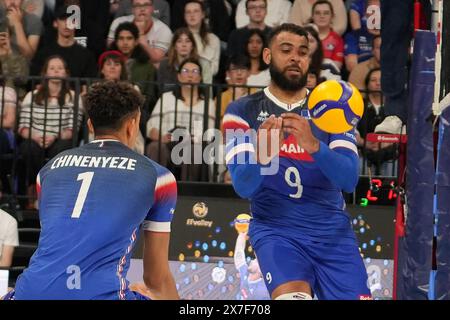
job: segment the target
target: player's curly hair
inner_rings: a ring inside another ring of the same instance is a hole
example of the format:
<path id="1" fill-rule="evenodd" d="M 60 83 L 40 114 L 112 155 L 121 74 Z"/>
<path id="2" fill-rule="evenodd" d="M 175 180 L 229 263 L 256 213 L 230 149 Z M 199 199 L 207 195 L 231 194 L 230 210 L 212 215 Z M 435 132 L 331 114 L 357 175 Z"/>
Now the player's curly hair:
<path id="1" fill-rule="evenodd" d="M 134 116 L 141 109 L 144 100 L 141 94 L 130 83 L 122 81 L 105 81 L 93 84 L 86 96 L 85 107 L 87 114 L 93 125 L 96 134 L 110 132 L 119 130 L 127 118 Z"/>

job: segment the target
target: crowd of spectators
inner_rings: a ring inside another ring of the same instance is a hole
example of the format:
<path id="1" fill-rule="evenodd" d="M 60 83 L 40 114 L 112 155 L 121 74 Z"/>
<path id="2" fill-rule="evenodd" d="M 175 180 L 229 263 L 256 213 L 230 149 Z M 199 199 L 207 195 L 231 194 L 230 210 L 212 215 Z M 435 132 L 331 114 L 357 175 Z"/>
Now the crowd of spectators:
<path id="1" fill-rule="evenodd" d="M 380 0 L 148 0 L 0 0 L 0 64 L 1 68 L 0 97 L 0 147 L 1 177 L 5 189 L 18 187 L 21 192 L 32 195 L 34 177 L 41 166 L 58 152 L 79 143 L 85 143 L 92 137 L 84 132 L 83 97 L 93 81 L 122 80 L 131 81 L 146 98 L 141 121 L 141 138 L 134 149 L 180 172 L 178 178 L 196 180 L 205 178 L 195 167 L 186 170 L 169 163 L 171 132 L 178 127 L 191 131 L 195 123 L 202 122 L 201 129 L 220 127 L 220 120 L 230 102 L 270 84 L 270 72 L 260 56 L 272 27 L 288 22 L 304 26 L 308 30 L 311 61 L 307 86 L 311 90 L 322 81 L 329 79 L 349 80 L 365 93 L 367 111 L 364 122 L 358 129 L 358 139 L 361 148 L 371 153 L 375 165 L 385 158 L 375 155 L 384 148 L 365 143 L 364 137 L 384 119 L 383 98 L 380 92 L 380 51 L 381 41 L 379 24 L 370 23 L 379 12 Z M 12 186 L 8 178 L 12 165 L 7 155 L 18 149 L 18 182 Z"/>

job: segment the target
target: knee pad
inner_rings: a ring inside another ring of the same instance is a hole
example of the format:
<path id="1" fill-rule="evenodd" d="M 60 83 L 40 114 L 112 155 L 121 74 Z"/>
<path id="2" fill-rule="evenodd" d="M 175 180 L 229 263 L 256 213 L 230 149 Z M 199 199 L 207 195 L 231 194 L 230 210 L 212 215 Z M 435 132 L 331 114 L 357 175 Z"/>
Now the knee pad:
<path id="1" fill-rule="evenodd" d="M 290 293 L 286 293 L 281 295 L 274 299 L 277 300 L 312 300 L 311 294 L 310 296 L 309 294 L 302 292 L 292 292 Z"/>

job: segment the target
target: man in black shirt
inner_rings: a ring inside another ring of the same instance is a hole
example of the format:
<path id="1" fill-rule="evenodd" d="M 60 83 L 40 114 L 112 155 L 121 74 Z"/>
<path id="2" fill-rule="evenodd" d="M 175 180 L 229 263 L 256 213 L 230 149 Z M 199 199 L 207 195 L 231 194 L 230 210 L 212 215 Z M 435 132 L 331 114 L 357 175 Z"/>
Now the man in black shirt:
<path id="1" fill-rule="evenodd" d="M 89 78 L 97 76 L 97 67 L 93 53 L 86 48 L 76 42 L 75 37 L 75 30 L 68 25 L 68 18 L 71 17 L 72 13 L 68 13 L 66 5 L 58 8 L 55 14 L 55 18 L 53 25 L 57 31 L 57 37 L 55 41 L 41 48 L 37 53 L 32 62 L 31 69 L 31 75 L 40 75 L 43 66 L 47 58 L 53 55 L 60 55 L 66 61 L 71 77 L 89 77 Z"/>

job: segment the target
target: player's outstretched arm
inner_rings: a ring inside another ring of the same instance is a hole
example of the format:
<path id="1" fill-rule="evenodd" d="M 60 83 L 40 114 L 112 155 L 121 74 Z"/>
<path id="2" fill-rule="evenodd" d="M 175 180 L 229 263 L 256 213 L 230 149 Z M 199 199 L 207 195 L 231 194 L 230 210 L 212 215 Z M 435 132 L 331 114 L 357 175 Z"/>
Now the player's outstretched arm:
<path id="1" fill-rule="evenodd" d="M 179 298 L 174 279 L 169 267 L 168 257 L 170 234 L 169 232 L 162 232 L 144 231 L 144 282 L 150 292 L 153 299 L 176 300 Z"/>

